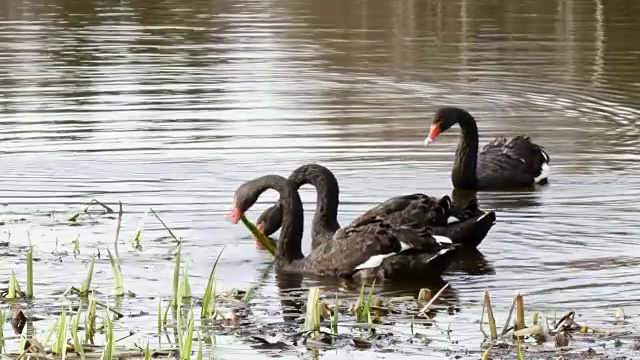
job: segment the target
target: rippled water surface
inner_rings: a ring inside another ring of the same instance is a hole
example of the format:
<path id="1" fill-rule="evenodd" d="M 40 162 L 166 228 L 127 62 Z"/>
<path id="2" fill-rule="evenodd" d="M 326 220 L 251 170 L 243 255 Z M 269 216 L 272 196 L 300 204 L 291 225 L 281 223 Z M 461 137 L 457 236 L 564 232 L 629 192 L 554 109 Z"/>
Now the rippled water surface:
<path id="1" fill-rule="evenodd" d="M 131 343 L 149 340 L 155 332 L 157 297 L 170 297 L 175 245 L 156 220 L 143 214 L 151 206 L 184 242 L 182 256 L 188 258 L 192 291 L 201 295 L 217 253 L 226 245 L 218 274 L 220 288 L 245 288 L 260 282 L 252 306 L 254 317 L 267 322 L 282 321 L 279 287 L 267 253 L 257 249 L 244 228 L 225 221 L 237 185 L 269 172 L 285 175 L 304 163 L 319 162 L 333 170 L 341 185 L 340 223 L 345 224 L 379 201 L 404 193 L 452 194 L 450 172 L 458 135 L 455 127 L 428 149 L 421 146 L 436 107 L 450 104 L 465 107 L 478 119 L 481 145 L 498 135 L 526 133 L 550 152 L 553 173 L 549 185 L 530 192 L 482 192 L 477 195 L 482 207 L 497 211 L 498 222 L 480 247 L 482 255 L 445 276 L 451 285 L 446 299 L 462 308 L 455 316 L 440 312 L 435 318 L 447 327 L 450 322 L 455 345 L 435 331 L 431 347 L 478 350 L 483 336 L 477 331 L 482 291 L 490 288 L 494 305 L 506 312 L 515 290 L 522 291 L 529 307 L 550 312 L 588 311 L 591 322 L 610 320 L 619 305 L 630 315 L 640 312 L 640 200 L 640 66 L 640 3 L 635 0 L 481 1 L 298 0 L 294 1 L 174 0 L 4 0 L 0 6 L 0 217 L 4 225 L 4 247 L 0 278 L 6 281 L 13 270 L 22 282 L 28 238 L 35 246 L 36 302 L 67 306 L 61 292 L 85 278 L 88 257 L 96 246 L 105 254 L 114 241 L 115 218 L 86 218 L 76 227 L 65 221 L 94 197 L 115 207 L 120 200 L 125 210 L 119 249 L 126 287 L 138 296 L 124 299 L 123 312 L 143 315 L 127 319 Z M 219 337 L 217 353 L 222 357 L 260 356 L 243 343 Z M 108 295 L 113 276 L 104 256 L 96 266 L 95 285 Z M 141 251 L 134 250 L 129 243 L 141 219 L 145 219 Z M 314 191 L 303 188 L 307 225 L 315 205 Z M 253 220 L 277 195 L 270 191 L 248 215 Z M 345 350 L 319 352 L 322 357 L 344 358 Z M 401 350 L 402 355 L 425 355 L 421 347 Z M 76 237 L 82 250 L 77 259 L 71 255 Z M 354 351 L 348 357 L 372 356 L 372 351 Z M 36 322 L 36 332 L 45 332 L 49 325 Z"/>

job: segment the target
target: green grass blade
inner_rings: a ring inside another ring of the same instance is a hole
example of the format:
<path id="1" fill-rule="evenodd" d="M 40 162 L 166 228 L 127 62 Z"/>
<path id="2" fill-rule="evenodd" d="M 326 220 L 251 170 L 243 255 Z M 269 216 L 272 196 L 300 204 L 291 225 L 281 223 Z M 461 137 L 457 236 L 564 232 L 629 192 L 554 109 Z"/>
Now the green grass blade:
<path id="1" fill-rule="evenodd" d="M 192 308 L 189 312 L 188 321 L 187 334 L 183 342 L 183 347 L 181 350 L 181 360 L 190 360 L 191 356 L 191 351 L 193 338 L 194 326 L 194 316 Z"/>
<path id="2" fill-rule="evenodd" d="M 101 356 L 101 360 L 111 360 L 115 354 L 115 334 L 111 322 L 109 315 L 109 307 L 107 309 L 104 316 L 106 324 L 102 325 L 105 327 L 105 344 L 103 352 Z"/>
<path id="3" fill-rule="evenodd" d="M 74 257 L 80 254 L 80 248 L 79 235 L 78 235 L 75 240 L 72 241 L 73 245 L 73 251 Z"/>
<path id="4" fill-rule="evenodd" d="M 32 298 L 33 298 L 33 248 L 31 245 L 30 248 L 27 254 L 27 260 L 26 258 L 27 264 L 27 297 Z"/>
<path id="5" fill-rule="evenodd" d="M 331 326 L 333 331 L 336 336 L 338 332 L 337 329 L 338 325 L 339 309 L 339 303 L 338 294 L 336 291 L 336 301 L 334 310 L 333 315 L 331 319 Z"/>
<path id="6" fill-rule="evenodd" d="M 61 355 L 64 347 L 66 350 L 66 335 L 67 331 L 66 320 L 66 312 L 64 309 L 61 314 L 58 322 L 58 326 L 55 340 L 52 346 L 52 351 L 54 354 Z"/>
<path id="7" fill-rule="evenodd" d="M 248 288 L 245 294 L 241 299 L 242 302 L 246 304 L 247 303 L 250 301 L 253 296 L 253 295 L 255 292 L 256 286 L 252 286 Z"/>
<path id="8" fill-rule="evenodd" d="M 276 245 L 275 241 L 267 236 L 261 231 L 250 221 L 243 215 L 240 219 L 245 226 L 256 238 L 265 249 L 267 249 L 272 256 L 276 256 Z"/>
<path id="9" fill-rule="evenodd" d="M 93 338 L 95 333 L 96 325 L 96 321 L 97 303 L 95 299 L 90 299 L 87 309 L 87 312 L 85 316 L 85 341 L 93 344 Z"/>
<path id="10" fill-rule="evenodd" d="M 178 339 L 178 346 L 180 354 L 184 353 L 183 352 L 184 346 L 184 336 L 182 330 L 182 321 L 181 306 L 181 302 L 178 302 L 177 308 L 176 311 L 177 316 L 176 323 Z"/>
<path id="11" fill-rule="evenodd" d="M 173 297 L 171 305 L 175 308 L 177 306 L 178 302 L 178 295 L 180 275 L 180 261 L 181 249 L 181 245 L 178 245 L 174 270 L 173 285 Z"/>
<path id="12" fill-rule="evenodd" d="M 140 220 L 136 229 L 132 243 L 133 248 L 137 250 L 142 250 L 142 247 L 140 242 L 141 234 L 142 229 L 143 231 L 145 217 L 146 218 L 149 214 L 150 210 L 147 210 L 144 215 L 144 217 Z"/>
<path id="13" fill-rule="evenodd" d="M 75 352 L 79 354 L 81 359 L 84 360 L 86 358 L 83 347 L 79 339 L 78 332 L 79 321 L 81 313 L 82 308 L 80 305 L 76 314 L 73 319 L 72 326 L 72 337 L 73 339 Z"/>
<path id="14" fill-rule="evenodd" d="M 27 338 L 25 333 L 24 333 L 20 335 L 20 340 L 18 349 L 19 355 L 22 355 L 24 352 L 25 347 Z M 0 336 L 0 353 L 2 353 L 2 345 L 3 343 L 2 336 Z"/>
<path id="15" fill-rule="evenodd" d="M 316 333 L 320 326 L 319 305 L 319 301 L 320 287 L 313 287 L 309 289 L 306 311 L 304 327 L 304 331 Z"/>
<path id="16" fill-rule="evenodd" d="M 375 287 L 375 278 L 370 289 L 364 309 L 365 318 L 367 323 L 370 324 L 372 323 L 371 313 L 372 295 L 373 291 Z"/>
<path id="17" fill-rule="evenodd" d="M 69 333 L 68 332 L 68 327 L 66 319 L 66 315 L 64 315 L 64 325 L 60 331 L 62 332 L 62 336 L 60 338 L 61 342 L 60 343 L 61 354 L 62 360 L 66 359 L 67 346 Z M 65 312 L 62 313 L 65 314 Z"/>
<path id="18" fill-rule="evenodd" d="M 162 298 L 159 298 L 158 306 L 157 325 L 158 334 L 160 334 L 162 330 Z"/>
<path id="19" fill-rule="evenodd" d="M 4 347 L 4 338 L 3 331 L 0 330 L 0 353 L 3 353 Z M 0 324 L 4 325 L 6 321 L 6 314 L 4 310 L 0 310 Z M 4 328 L 2 327 L 4 326 L 0 326 L 0 329 Z"/>
<path id="20" fill-rule="evenodd" d="M 109 249 L 107 248 L 109 259 L 114 275 L 114 285 L 115 295 L 118 296 L 123 296 L 124 294 L 123 279 L 122 274 L 118 266 L 116 265 L 115 260 L 112 255 Z"/>
<path id="21" fill-rule="evenodd" d="M 489 347 L 483 354 L 482 358 L 480 359 L 484 360 L 488 360 L 489 358 L 490 351 L 492 348 L 493 347 Z"/>
<path id="22" fill-rule="evenodd" d="M 20 296 L 21 291 L 20 290 L 19 284 L 15 276 L 15 273 L 12 271 L 9 282 L 8 293 L 7 298 L 10 299 L 14 299 Z"/>
<path id="23" fill-rule="evenodd" d="M 49 330 L 46 335 L 42 344 L 43 346 L 47 346 L 51 337 L 57 328 L 59 323 L 60 319 L 58 319 L 52 324 Z"/>
<path id="24" fill-rule="evenodd" d="M 85 297 L 87 297 L 90 289 L 95 260 L 95 254 L 93 254 L 88 269 L 87 275 L 81 287 L 80 294 L 80 296 Z"/>
<path id="25" fill-rule="evenodd" d="M 363 283 L 361 287 L 360 293 L 356 304 L 356 315 L 357 319 L 361 319 L 363 315 L 364 303 L 364 292 L 365 284 Z"/>
<path id="26" fill-rule="evenodd" d="M 197 360 L 202 360 L 203 358 L 203 352 L 202 341 L 199 333 L 198 336 L 198 347 Z"/>
<path id="27" fill-rule="evenodd" d="M 521 349 L 520 342 L 521 341 L 518 341 L 517 348 L 517 354 L 516 359 L 519 360 L 524 360 L 524 357 Z"/>
<path id="28" fill-rule="evenodd" d="M 215 310 L 215 303 L 216 299 L 215 288 L 215 274 L 218 263 L 223 252 L 226 247 L 223 247 L 217 256 L 211 271 L 205 291 L 202 305 L 200 318 L 203 319 L 213 314 Z M 213 308 L 209 306 L 213 304 Z"/>
<path id="29" fill-rule="evenodd" d="M 188 276 L 188 265 L 187 261 L 185 261 L 183 269 L 183 275 L 180 284 L 179 295 L 179 299 L 181 302 L 183 298 L 189 298 L 191 297 L 191 293 Z"/>
<path id="30" fill-rule="evenodd" d="M 167 307 L 165 309 L 163 317 L 163 327 L 166 329 L 167 320 L 169 309 L 172 308 L 172 304 L 170 302 Z"/>

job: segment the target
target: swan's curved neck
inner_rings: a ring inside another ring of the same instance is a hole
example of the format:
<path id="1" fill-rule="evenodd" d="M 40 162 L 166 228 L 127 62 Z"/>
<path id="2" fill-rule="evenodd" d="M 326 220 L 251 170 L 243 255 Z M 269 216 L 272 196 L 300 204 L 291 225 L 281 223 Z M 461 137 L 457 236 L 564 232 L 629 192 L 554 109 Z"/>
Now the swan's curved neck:
<path id="1" fill-rule="evenodd" d="M 315 187 L 317 194 L 317 203 L 312 226 L 312 240 L 321 237 L 326 237 L 330 238 L 340 227 L 337 218 L 337 214 L 339 203 L 339 186 L 337 180 L 331 171 L 323 167 L 314 164 L 302 166 L 293 172 L 290 178 L 298 188 L 303 185 L 308 183 Z"/>
<path id="2" fill-rule="evenodd" d="M 262 177 L 256 190 L 258 195 L 268 189 L 274 189 L 279 192 L 279 198 L 283 213 L 281 231 L 278 243 L 276 257 L 278 262 L 289 264 L 293 263 L 304 258 L 301 248 L 301 244 L 303 235 L 303 208 L 301 200 L 296 187 L 289 181 L 282 177 L 275 175 L 269 175 Z"/>
<path id="3" fill-rule="evenodd" d="M 477 169 L 478 145 L 478 131 L 475 119 L 470 114 L 466 114 L 460 118 L 458 122 L 461 129 L 461 135 L 456 152 L 454 164 L 452 172 L 452 181 L 455 187 L 462 188 L 477 188 L 478 184 Z"/>

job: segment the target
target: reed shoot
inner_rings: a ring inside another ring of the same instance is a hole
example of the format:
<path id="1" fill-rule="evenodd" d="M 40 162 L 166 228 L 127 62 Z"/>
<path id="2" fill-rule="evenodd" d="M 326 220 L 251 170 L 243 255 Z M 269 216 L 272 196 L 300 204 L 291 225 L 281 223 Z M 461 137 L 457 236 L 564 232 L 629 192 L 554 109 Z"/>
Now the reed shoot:
<path id="1" fill-rule="evenodd" d="M 72 331 L 71 333 L 73 341 L 74 346 L 74 350 L 78 353 L 82 360 L 86 358 L 82 344 L 79 339 L 78 333 L 78 329 L 79 323 L 82 307 L 80 305 L 76 314 L 73 318 L 72 323 Z"/>
<path id="2" fill-rule="evenodd" d="M 211 271 L 205 291 L 202 305 L 200 318 L 203 319 L 207 317 L 211 317 L 215 315 L 216 309 L 216 297 L 215 290 L 216 292 L 215 275 L 216 269 L 221 256 L 224 250 L 224 246 L 220 251 L 215 261 Z"/>
<path id="3" fill-rule="evenodd" d="M 14 272 L 12 271 L 9 282 L 8 293 L 7 298 L 10 299 L 16 299 L 16 298 L 24 296 L 24 294 L 21 290 L 19 284 L 17 280 Z"/>
<path id="4" fill-rule="evenodd" d="M 123 296 L 124 294 L 123 278 L 119 267 L 116 263 L 114 258 L 111 253 L 109 249 L 107 248 L 110 263 L 113 271 L 114 277 L 114 285 L 115 295 L 118 296 Z"/>
<path id="5" fill-rule="evenodd" d="M 488 290 L 485 290 L 483 299 L 484 299 L 483 307 L 481 316 L 480 323 L 481 332 L 486 335 L 483 328 L 483 318 L 486 309 L 490 329 L 491 339 L 496 341 L 498 337 L 497 333 L 497 329 L 493 312 L 493 308 L 492 308 L 489 294 Z"/>
<path id="6" fill-rule="evenodd" d="M 66 316 L 66 312 L 63 310 L 58 321 L 58 325 L 55 339 L 52 345 L 52 351 L 54 354 L 61 355 L 66 351 L 67 329 Z"/>
<path id="7" fill-rule="evenodd" d="M 260 243 L 272 256 L 276 256 L 276 245 L 275 241 L 266 235 L 261 231 L 250 221 L 243 215 L 240 219 L 245 226 L 254 236 Z"/>
<path id="8" fill-rule="evenodd" d="M 0 353 L 3 353 L 4 347 L 4 336 L 3 331 L 0 331 Z M 6 314 L 4 310 L 0 310 L 0 324 L 4 325 L 6 322 Z"/>
<path id="9" fill-rule="evenodd" d="M 27 264 L 27 297 L 29 298 L 33 298 L 34 294 L 33 289 L 33 246 L 30 246 L 28 251 L 26 260 Z"/>
<path id="10" fill-rule="evenodd" d="M 338 294 L 336 291 L 336 300 L 335 305 L 332 316 L 331 317 L 331 327 L 334 334 L 337 335 L 338 333 L 337 326 L 338 328 L 339 308 L 339 303 Z"/>
<path id="11" fill-rule="evenodd" d="M 319 287 L 313 287 L 309 289 L 306 309 L 306 313 L 304 327 L 304 332 L 310 332 L 312 336 L 315 336 L 319 330 L 321 321 L 319 301 L 320 289 Z"/>
<path id="12" fill-rule="evenodd" d="M 104 315 L 104 321 L 103 326 L 105 330 L 105 345 L 101 356 L 101 360 L 109 360 L 113 359 L 116 351 L 115 342 L 115 335 L 107 309 Z"/>
<path id="13" fill-rule="evenodd" d="M 81 286 L 80 293 L 79 295 L 82 297 L 87 297 L 90 290 L 95 260 L 95 254 L 93 254 L 91 258 L 91 262 L 89 263 L 87 275 L 85 279 L 85 280 Z"/>
<path id="14" fill-rule="evenodd" d="M 178 245 L 175 263 L 174 267 L 173 286 L 173 296 L 171 305 L 174 309 L 177 307 L 179 300 L 178 295 L 179 297 L 179 291 L 180 269 L 180 261 L 181 249 L 181 245 Z"/>
<path id="15" fill-rule="evenodd" d="M 94 336 L 96 328 L 97 303 L 95 299 L 90 299 L 87 307 L 87 311 L 85 315 L 85 341 L 92 344 L 94 343 Z"/>

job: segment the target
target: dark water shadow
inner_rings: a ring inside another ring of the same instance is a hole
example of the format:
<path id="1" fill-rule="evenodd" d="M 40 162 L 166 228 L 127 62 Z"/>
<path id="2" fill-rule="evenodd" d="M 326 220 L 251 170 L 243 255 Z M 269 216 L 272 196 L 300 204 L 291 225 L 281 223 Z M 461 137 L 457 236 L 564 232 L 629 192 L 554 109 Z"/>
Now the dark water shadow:
<path id="1" fill-rule="evenodd" d="M 460 272 L 469 275 L 495 275 L 496 273 L 494 266 L 490 262 L 478 249 L 468 249 L 460 252 L 458 256 L 457 261 L 452 264 L 447 273 L 454 272 L 458 273 Z"/>
<path id="2" fill-rule="evenodd" d="M 477 200 L 480 208 L 484 210 L 498 210 L 521 209 L 532 207 L 538 207 L 543 205 L 540 199 L 541 192 L 545 190 L 548 185 L 514 189 L 506 191 L 502 190 L 498 191 L 478 191 L 472 190 L 454 189 L 451 194 L 452 199 L 454 204 L 467 202 L 473 199 Z"/>

